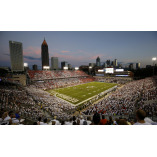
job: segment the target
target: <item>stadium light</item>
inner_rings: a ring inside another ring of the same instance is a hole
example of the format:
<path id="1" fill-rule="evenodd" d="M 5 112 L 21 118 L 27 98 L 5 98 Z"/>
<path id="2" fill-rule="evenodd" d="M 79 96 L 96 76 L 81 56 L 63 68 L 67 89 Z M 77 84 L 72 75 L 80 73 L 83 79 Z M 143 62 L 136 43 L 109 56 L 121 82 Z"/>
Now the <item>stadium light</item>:
<path id="1" fill-rule="evenodd" d="M 92 69 L 92 66 L 89 66 L 89 69 Z"/>
<path id="2" fill-rule="evenodd" d="M 114 71 L 119 72 L 123 72 L 125 70 L 123 69 L 117 69 Z"/>
<path id="3" fill-rule="evenodd" d="M 63 67 L 64 70 L 68 70 L 68 67 Z"/>
<path id="4" fill-rule="evenodd" d="M 28 67 L 28 63 L 24 63 L 24 67 Z"/>
<path id="5" fill-rule="evenodd" d="M 46 70 L 50 69 L 50 67 L 48 66 L 43 66 L 43 69 Z"/>
<path id="6" fill-rule="evenodd" d="M 102 69 L 98 69 L 98 72 L 104 72 L 104 70 Z"/>
<path id="7" fill-rule="evenodd" d="M 154 58 L 153 56 L 152 61 L 156 61 L 157 59 L 155 56 Z"/>
<path id="8" fill-rule="evenodd" d="M 75 70 L 78 70 L 80 68 L 76 67 L 75 66 Z"/>

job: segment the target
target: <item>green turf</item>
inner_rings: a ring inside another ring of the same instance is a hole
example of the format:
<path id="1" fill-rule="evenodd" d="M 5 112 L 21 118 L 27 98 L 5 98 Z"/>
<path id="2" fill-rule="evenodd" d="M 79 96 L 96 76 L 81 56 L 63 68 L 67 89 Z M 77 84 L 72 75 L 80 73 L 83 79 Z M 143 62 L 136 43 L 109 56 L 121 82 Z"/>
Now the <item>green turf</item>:
<path id="1" fill-rule="evenodd" d="M 91 82 L 89 83 L 83 84 L 71 87 L 61 88 L 53 90 L 48 90 L 49 93 L 53 93 L 55 92 L 60 93 L 55 95 L 61 98 L 74 104 L 77 104 L 98 94 L 108 89 L 113 87 L 118 84 L 111 83 L 95 82 Z M 65 96 L 69 96 L 71 98 L 75 98 L 75 99 L 77 102 L 72 101 L 67 98 L 62 98 Z M 63 94 L 63 96 L 61 95 L 59 94 Z"/>

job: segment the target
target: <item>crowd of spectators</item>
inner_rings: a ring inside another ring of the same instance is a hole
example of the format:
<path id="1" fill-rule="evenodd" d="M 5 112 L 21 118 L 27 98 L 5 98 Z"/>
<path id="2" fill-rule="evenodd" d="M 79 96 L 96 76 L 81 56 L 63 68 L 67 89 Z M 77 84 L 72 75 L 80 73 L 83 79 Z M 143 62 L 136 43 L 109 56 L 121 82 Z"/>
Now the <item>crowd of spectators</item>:
<path id="1" fill-rule="evenodd" d="M 39 118 L 31 124 L 34 125 L 157 125 L 157 123 L 153 121 L 149 118 L 146 116 L 146 112 L 143 110 L 140 109 L 136 111 L 135 115 L 136 119 L 135 121 L 131 121 L 125 118 L 121 118 L 121 117 L 113 119 L 110 115 L 108 119 L 105 116 L 105 115 L 95 112 L 93 116 L 91 117 L 86 117 L 81 115 L 79 116 L 73 116 L 70 118 L 65 118 L 61 120 L 58 120 L 57 116 L 54 116 L 53 119 L 49 120 L 48 118 L 37 117 Z M 25 119 L 21 119 L 21 118 L 19 114 L 12 111 L 8 112 L 4 111 L 0 111 L 0 124 L 3 125 L 21 125 L 25 124 Z"/>
<path id="2" fill-rule="evenodd" d="M 87 74 L 82 71 L 78 70 L 72 70 L 74 71 L 67 70 L 51 71 L 45 71 L 39 70 L 35 71 L 33 70 L 29 70 L 28 73 L 28 77 L 29 75 L 30 79 L 34 81 L 35 80 L 44 80 L 63 78 L 79 77 L 88 76 Z"/>
<path id="3" fill-rule="evenodd" d="M 95 79 L 96 81 L 110 83 L 124 84 L 132 81 L 132 78 L 124 77 L 100 77 L 96 76 Z"/>
<path id="4" fill-rule="evenodd" d="M 37 106 L 34 100 L 30 96 L 25 89 L 16 89 L 8 88 L 5 86 L 6 87 L 1 87 L 0 92 L 0 103 L 1 109 L 3 109 L 7 111 L 13 111 L 18 112 L 21 116 L 26 117 L 30 119 L 36 119 L 40 116 L 43 116 L 43 114 L 41 110 Z"/>
<path id="5" fill-rule="evenodd" d="M 107 97 L 106 97 L 101 101 L 95 104 L 84 111 L 83 110 L 83 114 L 88 115 L 92 115 L 96 112 L 101 113 L 107 116 L 121 116 L 125 115 L 134 114 L 134 111 L 136 108 L 137 107 L 146 111 L 147 115 L 149 115 L 148 113 L 156 114 L 157 112 L 157 106 L 156 108 L 157 102 L 157 79 L 155 78 L 147 78 L 140 80 L 131 82 L 123 86 L 112 93 Z M 153 103 L 149 104 L 147 100 L 151 101 Z"/>
<path id="6" fill-rule="evenodd" d="M 88 107 L 88 103 L 84 110 L 79 112 L 79 116 L 73 116 L 76 110 L 76 107 L 69 103 L 53 95 L 51 95 L 45 91 L 41 87 L 37 87 L 33 85 L 22 88 L 20 85 L 18 88 L 13 88 L 5 86 L 0 86 L 0 108 L 1 106 L 0 115 L 0 124 L 22 124 L 25 118 L 32 120 L 36 124 L 45 125 L 49 124 L 56 125 L 88 125 L 92 124 L 97 125 L 109 125 L 134 124 L 138 125 L 142 123 L 143 124 L 157 124 L 147 117 L 157 116 L 157 77 L 153 77 L 127 83 L 110 94 L 97 103 Z M 71 83 L 71 85 L 78 83 L 82 83 L 84 82 L 79 82 L 78 78 L 65 78 L 63 79 L 57 79 L 58 84 L 69 86 L 65 83 L 66 81 Z M 130 119 L 124 118 L 124 116 L 128 116 L 130 113 L 135 115 L 135 111 L 140 111 L 136 113 L 137 124 L 136 122 Z M 89 81 L 91 78 L 86 77 Z M 75 82 L 73 82 L 69 79 L 71 79 Z M 62 80 L 64 80 L 62 84 Z"/>
<path id="7" fill-rule="evenodd" d="M 32 87 L 39 89 L 45 89 L 43 90 L 50 89 L 62 88 L 64 87 L 78 85 L 84 83 L 91 82 L 95 79 L 94 78 L 88 77 L 81 77 L 77 78 L 68 78 L 56 79 L 50 80 L 36 81 L 30 84 L 29 86 Z"/>

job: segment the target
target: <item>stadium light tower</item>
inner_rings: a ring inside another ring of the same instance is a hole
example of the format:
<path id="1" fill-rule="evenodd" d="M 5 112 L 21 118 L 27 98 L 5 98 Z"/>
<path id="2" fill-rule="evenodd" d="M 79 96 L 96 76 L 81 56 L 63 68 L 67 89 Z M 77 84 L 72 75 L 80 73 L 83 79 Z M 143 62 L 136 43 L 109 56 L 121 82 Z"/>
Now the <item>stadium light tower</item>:
<path id="1" fill-rule="evenodd" d="M 79 68 L 77 67 L 75 67 L 75 70 L 79 70 Z"/>
<path id="2" fill-rule="evenodd" d="M 24 63 L 24 67 L 28 67 L 28 63 Z"/>
<path id="3" fill-rule="evenodd" d="M 154 75 L 154 64 L 157 59 L 156 57 L 154 57 L 152 58 L 153 64 L 153 77 Z"/>
<path id="4" fill-rule="evenodd" d="M 68 67 L 64 66 L 66 67 L 63 67 L 64 70 L 68 70 Z"/>
<path id="5" fill-rule="evenodd" d="M 89 74 L 91 75 L 92 66 L 89 66 Z"/>
<path id="6" fill-rule="evenodd" d="M 48 66 L 43 66 L 43 70 L 49 70 L 51 68 Z"/>

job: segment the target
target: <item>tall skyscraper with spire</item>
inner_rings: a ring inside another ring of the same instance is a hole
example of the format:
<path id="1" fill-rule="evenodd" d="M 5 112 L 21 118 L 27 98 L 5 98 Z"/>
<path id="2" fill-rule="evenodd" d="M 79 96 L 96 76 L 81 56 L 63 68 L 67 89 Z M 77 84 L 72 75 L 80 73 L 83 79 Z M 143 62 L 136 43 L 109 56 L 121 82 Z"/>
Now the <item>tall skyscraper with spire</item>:
<path id="1" fill-rule="evenodd" d="M 41 54 L 42 66 L 42 71 L 44 66 L 49 66 L 49 58 L 48 45 L 44 37 L 44 40 L 41 46 Z"/>

